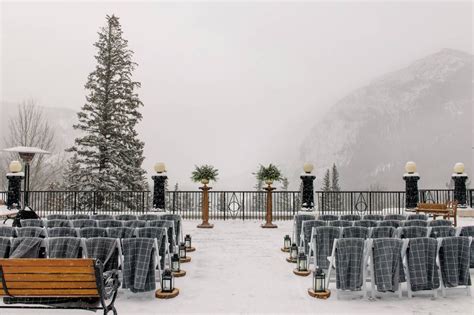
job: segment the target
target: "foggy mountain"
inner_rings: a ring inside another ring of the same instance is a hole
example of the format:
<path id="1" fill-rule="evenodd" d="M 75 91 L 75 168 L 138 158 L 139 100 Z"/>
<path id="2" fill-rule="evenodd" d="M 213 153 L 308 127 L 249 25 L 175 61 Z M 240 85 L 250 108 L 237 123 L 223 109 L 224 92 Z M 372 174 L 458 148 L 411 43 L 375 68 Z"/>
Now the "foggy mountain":
<path id="1" fill-rule="evenodd" d="M 453 165 L 457 162 L 464 162 L 468 175 L 472 169 L 471 139 L 472 135 L 473 77 L 473 55 L 456 50 L 445 49 L 417 61 L 405 68 L 382 77 L 348 95 L 335 104 L 310 131 L 301 147 L 301 160 L 314 162 L 317 177 L 316 188 L 320 188 L 324 171 L 335 162 L 339 169 L 341 186 L 344 190 L 368 189 L 371 185 L 386 189 L 400 189 L 404 187 L 402 176 L 406 161 L 411 160 L 416 161 L 421 178 L 420 188 L 444 188 L 450 177 Z"/>

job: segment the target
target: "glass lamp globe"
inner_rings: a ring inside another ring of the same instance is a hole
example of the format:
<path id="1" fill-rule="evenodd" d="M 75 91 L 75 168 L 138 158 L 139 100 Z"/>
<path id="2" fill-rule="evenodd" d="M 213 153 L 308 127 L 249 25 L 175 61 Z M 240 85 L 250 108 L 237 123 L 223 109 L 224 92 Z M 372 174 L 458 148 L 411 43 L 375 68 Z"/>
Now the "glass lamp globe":
<path id="1" fill-rule="evenodd" d="M 314 168 L 313 164 L 309 163 L 306 163 L 303 165 L 303 169 L 305 173 L 310 173 L 312 172 Z"/>
<path id="2" fill-rule="evenodd" d="M 17 173 L 21 171 L 22 170 L 22 166 L 20 162 L 16 160 L 12 161 L 11 161 L 9 165 L 9 171 L 12 173 Z"/>
<path id="3" fill-rule="evenodd" d="M 158 173 L 162 173 L 166 171 L 166 168 L 165 163 L 161 162 L 159 162 L 154 165 L 154 170 Z"/>
<path id="4" fill-rule="evenodd" d="M 454 165 L 454 173 L 459 174 L 460 174 L 464 173 L 465 169 L 465 167 L 463 163 L 459 162 Z"/>
<path id="5" fill-rule="evenodd" d="M 408 161 L 405 166 L 405 169 L 407 173 L 412 174 L 416 172 L 416 163 L 412 161 Z"/>

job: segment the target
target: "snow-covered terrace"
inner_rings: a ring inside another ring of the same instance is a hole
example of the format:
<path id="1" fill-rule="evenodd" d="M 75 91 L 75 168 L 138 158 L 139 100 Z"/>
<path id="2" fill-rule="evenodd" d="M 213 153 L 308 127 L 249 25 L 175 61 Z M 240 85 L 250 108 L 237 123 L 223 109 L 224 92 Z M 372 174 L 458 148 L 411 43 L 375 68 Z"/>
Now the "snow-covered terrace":
<path id="1" fill-rule="evenodd" d="M 295 265 L 285 261 L 287 254 L 280 251 L 283 236 L 291 231 L 291 221 L 276 222 L 278 229 L 260 229 L 261 222 L 233 220 L 229 221 L 214 221 L 215 229 L 196 229 L 197 221 L 184 221 L 185 232 L 192 234 L 196 251 L 190 254 L 192 261 L 181 266 L 188 272 L 185 278 L 176 278 L 176 285 L 180 290 L 180 296 L 170 300 L 157 300 L 152 292 L 144 294 L 134 294 L 124 290 L 120 291 L 116 305 L 119 314 L 162 314 L 195 313 L 205 314 L 216 313 L 273 313 L 352 314 L 474 314 L 474 298 L 466 295 L 464 290 L 448 291 L 446 298 L 440 297 L 433 299 L 428 292 L 419 294 L 412 299 L 406 298 L 406 287 L 404 286 L 404 297 L 400 299 L 393 294 L 388 294 L 374 301 L 361 298 L 359 293 L 350 294 L 346 293 L 339 300 L 334 289 L 329 300 L 320 300 L 312 298 L 306 293 L 311 284 L 311 277 L 298 277 L 291 272 Z M 84 314 L 84 311 L 34 310 L 35 314 Z M 24 310 L 0 310 L 0 314 L 31 314 Z M 474 218 L 460 218 L 460 225 L 474 225 Z"/>

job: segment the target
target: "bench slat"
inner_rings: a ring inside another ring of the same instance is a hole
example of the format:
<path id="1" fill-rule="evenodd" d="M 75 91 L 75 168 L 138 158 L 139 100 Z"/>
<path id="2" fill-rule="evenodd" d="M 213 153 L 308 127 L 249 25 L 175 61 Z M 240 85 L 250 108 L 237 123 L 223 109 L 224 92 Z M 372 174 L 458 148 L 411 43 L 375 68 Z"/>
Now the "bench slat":
<path id="1" fill-rule="evenodd" d="M 35 274 L 95 274 L 95 270 L 91 267 L 69 267 L 57 266 L 53 267 L 33 266 L 2 266 L 4 274 L 24 274 L 28 273 Z"/>
<path id="2" fill-rule="evenodd" d="M 33 259 L 28 259 L 23 258 L 19 259 L 0 259 L 0 265 L 3 266 L 42 266 L 46 267 L 51 266 L 60 266 L 81 267 L 86 267 L 88 266 L 93 267 L 94 263 L 94 259 Z"/>
<path id="3" fill-rule="evenodd" d="M 95 289 L 60 289 L 54 290 L 56 289 L 12 289 L 8 292 L 13 296 L 17 296 L 40 297 L 60 297 L 62 296 L 73 297 L 87 296 L 92 297 L 99 297 L 98 291 Z M 0 290 L 0 296 L 5 296 L 4 292 Z"/>
<path id="4" fill-rule="evenodd" d="M 39 282 L 60 281 L 66 281 L 70 282 L 79 281 L 95 281 L 95 275 L 91 274 L 6 274 L 5 279 L 8 287 L 8 282 L 23 281 Z"/>
<path id="5" fill-rule="evenodd" d="M 97 289 L 96 281 L 87 281 L 89 282 L 78 281 L 72 282 L 68 281 L 56 282 L 58 281 L 51 282 L 53 281 L 47 282 L 16 281 L 14 282 L 7 282 L 7 287 L 10 291 L 10 289 Z M 0 290 L 4 289 L 0 282 Z"/>

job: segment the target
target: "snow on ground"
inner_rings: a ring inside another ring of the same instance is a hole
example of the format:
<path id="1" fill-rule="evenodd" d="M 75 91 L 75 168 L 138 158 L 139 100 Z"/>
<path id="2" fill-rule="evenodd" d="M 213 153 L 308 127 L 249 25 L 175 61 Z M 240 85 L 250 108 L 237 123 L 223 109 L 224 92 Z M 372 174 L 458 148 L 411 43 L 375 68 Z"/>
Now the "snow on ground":
<path id="1" fill-rule="evenodd" d="M 116 304 L 119 314 L 162 314 L 195 313 L 207 314 L 214 313 L 293 313 L 334 314 L 474 314 L 474 297 L 466 296 L 465 290 L 448 291 L 447 298 L 439 297 L 434 301 L 428 293 L 420 293 L 411 300 L 406 297 L 406 287 L 404 291 L 404 296 L 401 300 L 393 294 L 387 294 L 373 301 L 362 299 L 358 293 L 347 293 L 338 300 L 335 291 L 335 283 L 331 283 L 332 295 L 329 300 L 320 300 L 312 298 L 306 293 L 311 284 L 311 277 L 298 277 L 292 273 L 294 265 L 285 261 L 287 254 L 281 251 L 283 236 L 291 232 L 291 221 L 277 222 L 278 229 L 263 229 L 259 227 L 262 222 L 234 220 L 236 221 L 214 221 L 215 229 L 196 229 L 197 221 L 184 221 L 184 233 L 191 233 L 196 251 L 188 254 L 193 258 L 190 263 L 182 264 L 182 268 L 188 272 L 185 277 L 176 279 L 176 285 L 180 290 L 180 296 L 170 300 L 159 300 L 154 297 L 154 293 L 136 294 L 121 289 Z M 34 310 L 35 314 L 84 314 L 84 311 L 40 311 Z M 0 310 L 0 314 L 30 314 L 34 311 L 22 310 Z M 474 225 L 474 218 L 460 218 L 460 225 Z"/>

